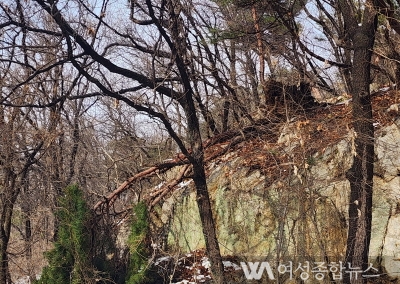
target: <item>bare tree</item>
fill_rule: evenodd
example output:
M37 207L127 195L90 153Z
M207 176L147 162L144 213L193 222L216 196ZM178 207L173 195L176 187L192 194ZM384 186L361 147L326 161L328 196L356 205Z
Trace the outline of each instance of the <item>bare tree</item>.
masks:
M351 71L352 78L351 85L351 90L353 101L353 126L356 137L354 142L356 146L354 156L353 165L346 175L350 183L351 191L350 195L349 216L349 228L347 241L346 262L351 263L355 267L360 267L365 271L368 267L368 256L371 233L372 208L373 175L374 153L374 130L372 116L371 94L369 89L371 74L371 59L377 25L377 14L374 1L366 1L362 19L350 11L357 11L353 1L341 1L340 6L347 29L346 34L353 50L353 65ZM345 278L345 283L366 283L366 279L352 279L348 274Z
M69 99L102 96L107 96L124 103L138 111L146 114L161 121L169 135L173 138L192 166L193 172L192 178L196 187L198 205L208 252L212 263L212 270L216 283L223 283L223 269L207 185L204 165L203 146L196 104L196 94L191 81L191 77L188 27L182 10L187 8L182 3L174 1L130 1L130 7L122 11L131 20L127 24L118 26L113 23L113 14L120 8L105 1L97 8L84 1L69 1L64 7L55 1L38 0L30 3L2 4L3 19L1 25L9 28L8 35L13 35L13 28L17 27L30 43L24 49L36 52L35 58L25 51L26 62L31 68L30 74L15 84L13 89L4 97L3 104L17 106L26 104L18 104L14 92L38 80L41 74L62 68L74 67L73 76L81 77L91 84L90 91L78 93L80 79L71 82L70 87L76 91L76 96L69 92L54 92L55 95L47 100L31 97L34 107L49 107L56 110L62 101ZM177 103L185 116L186 138L180 137L175 130L176 125L162 106L162 100L168 104ZM58 50L56 58L45 58L45 46L41 49L33 45L41 37L48 38L50 42L57 43ZM67 182L73 177L74 166L67 170ZM60 179L61 172L55 169L53 179L53 183ZM78 136L79 130L76 121L72 120L71 125ZM131 58L141 61L142 65L135 65ZM33 64L38 56L42 59L40 64ZM17 17L12 13L14 8L22 17ZM49 16L52 20L46 24L42 20L49 21ZM61 157L54 152L54 158ZM197 103L201 105L201 100L197 99ZM68 9L76 4L75 9ZM13 62L9 57L7 62ZM113 60L117 55L119 59Z
M372 116L371 96L369 85L371 81L371 58L377 24L377 3L373 1L365 1L364 5L358 6L352 1L334 1L322 3L317 0L317 5L323 17L314 17L308 12L312 19L323 28L326 38L334 47L332 51L336 58L343 61L333 62L313 52L299 35L299 28L294 17L289 14L292 8L291 3L277 3L270 1L271 9L275 11L292 35L296 44L302 52L315 59L327 62L340 68L345 68L344 77L353 99L353 111L354 143L355 147L353 164L347 173L347 177L350 182L351 189L349 211L349 228L347 241L346 262L355 267L360 267L365 270L368 266L368 260L369 244L371 236L372 204L372 189L374 145L374 132ZM346 275L345 283L365 283L366 279L351 279L350 275ZM330 25L322 19L329 18ZM333 20L339 18L336 25ZM339 37L342 43L337 42ZM328 10L333 11L333 16Z
M30 187L30 178L32 170L38 159L41 156L45 146L51 139L32 117L33 113L31 109L7 108L1 106L0 122L1 132L1 138L0 142L1 152L0 166L1 172L0 201L1 205L0 226L0 251L1 255L0 272L0 283L11 283L11 277L8 264L8 254L12 225L12 216L20 194L29 195L31 190ZM23 203L18 205L24 214L24 228L20 229L25 231L23 235L26 243L26 253L28 260L31 255L30 251L31 227L29 215L31 211L29 204Z

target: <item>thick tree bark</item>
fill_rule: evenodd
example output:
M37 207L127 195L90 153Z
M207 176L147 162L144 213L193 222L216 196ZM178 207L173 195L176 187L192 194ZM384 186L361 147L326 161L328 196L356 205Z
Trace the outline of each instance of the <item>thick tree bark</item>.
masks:
M354 50L353 59L351 88L353 103L353 124L355 136L354 142L355 150L353 164L346 175L350 183L349 224L346 255L346 263L347 269L358 267L364 272L368 267L368 259L371 234L372 208L373 178L374 146L374 130L372 116L371 96L369 88L370 80L370 64L376 28L377 15L370 0L366 2L362 23L358 23L354 15L347 15L346 23L348 27L348 34ZM361 273L345 273L344 278L344 283L366 283L366 279L363 279ZM347 3L342 6L342 12L349 8L347 1L341 1ZM346 19L345 11L344 15Z
M6 122L4 108L0 107L0 145L2 146L2 150L0 164L0 177L2 178L0 188L0 284L4 284L11 283L8 261L8 250L11 228L11 222L14 204L18 195L18 191L16 185L16 181L17 175L15 174L15 170L13 166L14 153L13 144L13 133L14 131L12 121ZM11 119L15 118L13 115Z
M215 223L215 219L213 218L211 204L206 181L206 177L204 169L204 162L202 157L196 158L196 163L193 163L193 180L195 184L197 199L197 203L200 215L202 225L202 229L205 241L208 256L211 262L211 270L213 277L214 283L218 283L222 284L225 283L223 274L224 270L220 253L219 243L218 243Z
M147 5L154 21L158 29L168 44L175 59L175 63L179 73L183 87L183 96L178 100L184 111L186 117L187 127L187 138L192 152L187 157L189 161L193 166L193 180L195 185L197 197L197 202L206 248L211 264L211 270L213 277L214 283L220 284L224 284L224 269L220 252L215 223L212 212L211 204L207 186L204 158L204 151L198 118L194 101L194 94L188 70L185 64L189 56L186 51L190 48L186 45L187 39L187 35L180 19L180 16L174 12L179 5L173 1L167 1L166 5L171 23L169 29L171 34L169 37L165 30L154 16L153 8L149 0L147 0Z
M374 151L373 138L372 111L369 91L366 92L359 89L362 85L362 79L358 82L353 82L354 90L353 101L353 106L354 132L357 135L354 142L356 151L351 169L347 173L347 177L350 182L351 193L350 194L349 217L349 228L347 241L346 262L353 267L361 267L364 271L368 266L368 256L371 233L372 207L372 197L373 187L372 187ZM350 279L350 274L346 274L347 283L363 283L361 279ZM354 86L359 82L360 86Z
M18 195L18 191L15 186L16 175L9 169L4 170L4 184L6 185L3 192L0 206L1 210L0 221L0 283L3 284L11 283L11 279L9 270L8 259L8 252L7 252L9 243L11 228L11 222L13 210L16 199Z
M211 204L206 179L204 157L204 150L199 126L199 122L193 100L192 90L188 80L185 84L186 88L185 99L181 101L182 106L184 109L187 120L187 135L192 151L191 155L188 158L193 167L193 179L196 190L197 203L207 252L211 263L211 270L213 277L214 283L223 284L224 282L224 268L222 262L215 224L215 220L213 217ZM182 81L186 80L183 76Z
M0 283L4 284L9 283L10 283L9 275L8 260L8 255L7 251L9 242L9 232L7 231L8 223L10 223L9 220L1 218L0 220L1 224L0 229Z

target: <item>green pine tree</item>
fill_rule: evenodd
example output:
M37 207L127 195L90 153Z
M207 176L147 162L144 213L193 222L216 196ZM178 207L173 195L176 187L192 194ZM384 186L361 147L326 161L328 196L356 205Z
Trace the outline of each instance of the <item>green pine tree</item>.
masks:
M131 226L131 230L128 242L130 251L130 259L128 271L126 284L139 284L152 282L149 276L148 247L146 243L149 228L148 215L147 208L144 202L139 202L134 208L134 219Z
M64 192L64 196L59 199L60 209L57 210L56 217L59 221L58 238L52 250L46 253L49 264L43 270L41 278L35 282L38 284L69 284L94 283L94 277L93 268L91 264L90 251L90 231L88 228L90 217L90 212L87 204L84 199L82 191L76 186L68 186Z

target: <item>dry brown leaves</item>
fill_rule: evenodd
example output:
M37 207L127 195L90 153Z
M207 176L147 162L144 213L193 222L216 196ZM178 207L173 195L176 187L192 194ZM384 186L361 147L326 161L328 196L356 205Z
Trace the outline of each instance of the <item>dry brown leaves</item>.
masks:
M243 166L253 169L257 169L263 172L266 176L267 180L282 178L282 174L288 173L288 169L296 165L304 165L311 156L318 152L323 153L326 148L337 143L348 135L348 131L352 126L352 107L351 102L347 104L333 105L325 107L320 107L306 113L302 113L296 112L291 118L295 117L293 121L299 137L297 137L301 142L288 153L284 151L285 147L276 143L278 134L272 138L271 135L261 134L251 139L247 139L229 150L235 152L235 156L239 156L243 158ZM372 100L374 125L376 130L393 122L394 118L400 116L399 110L395 109L387 111L390 106L399 103L400 99L400 92L390 91L373 96ZM229 147L229 141L221 144L217 144L207 149L206 156L212 156L213 151L219 151L225 147ZM267 127L274 127L273 131L277 131L281 130L285 122L278 123L265 126Z

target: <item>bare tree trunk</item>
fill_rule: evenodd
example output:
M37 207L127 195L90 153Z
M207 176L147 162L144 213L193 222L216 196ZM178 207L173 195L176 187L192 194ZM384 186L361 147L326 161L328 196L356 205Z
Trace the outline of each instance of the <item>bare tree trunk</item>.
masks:
M16 192L15 184L16 176L11 169L6 169L4 173L5 174L4 183L6 185L4 189L4 193L2 195L1 205L0 228L0 283L3 284L11 283L11 280L8 263L8 251L7 253L9 243L11 228L11 222L14 205L19 192Z
M224 284L224 270L218 242L215 221L212 214L212 210L206 179L204 157L204 152L202 140L200 132L199 123L193 99L193 92L191 88L189 79L185 76L185 72L181 72L183 84L185 85L185 99L181 101L182 106L184 109L187 121L188 139L192 150L192 154L188 158L193 167L193 180L195 184L199 213L202 224L202 228L208 255L211 262L211 270L214 282L220 284ZM179 68L183 67L179 61L177 64Z
M25 253L26 267L27 273L29 277L35 277L32 267L33 267L32 256L32 230L31 219L32 205L30 201L32 200L28 199L23 201L21 205L21 209L23 217L24 229L24 236L23 234L24 241ZM21 183L21 187L23 191L23 196L29 196L33 193L30 192L29 183L28 171L26 171L22 174Z
M358 80L353 78L353 107L354 131L357 136L354 141L356 149L353 165L346 175L350 183L351 191L350 195L349 216L349 227L347 243L346 262L351 264L354 267L361 267L364 271L368 266L368 256L371 233L372 207L372 196L373 188L372 188L374 153L374 132L372 122L372 111L369 90L365 91L365 85L369 87L369 83L360 78ZM353 279L350 283L362 283L361 280L357 282ZM358 69L356 64L354 70Z
M224 283L224 274L223 276L224 268L222 262L222 258L220 254L220 250L218 241L217 236L214 218L213 219L211 204L206 181L206 177L204 169L204 163L203 159L197 159L199 163L193 164L193 180L195 184L197 197L197 203L199 211L202 224L202 228L208 254L210 260L212 265L211 268L213 276L214 283Z
M14 203L18 194L16 192L16 180L17 176L14 171L13 163L14 153L12 146L13 144L14 130L12 124L17 113L13 110L10 121L6 122L4 108L1 106L0 131L1 129L0 138L0 145L2 146L2 150L0 162L1 167L0 176L2 179L0 189L0 284L4 284L11 283L8 264L8 249L11 227L11 221Z
M7 255L8 243L9 237L3 224L7 224L7 220L0 219L0 223L1 221L0 234L0 283L2 284L11 283L9 282L8 281L8 253Z
M250 54L249 51L245 51L246 65L246 71L245 73L247 77L248 75L248 80L250 84L251 91L253 98L252 98L256 103L256 105L261 105L259 104L265 105L266 101L266 97L262 98L261 99L260 94L258 91L258 86L256 80L255 81L256 76L256 72L255 67Z
M179 72L184 91L184 96L178 101L184 110L187 122L187 137L192 151L188 158L193 167L193 182L194 180L197 196L197 203L202 224L202 228L208 255L211 262L211 271L213 275L214 283L223 284L224 280L222 258L220 252L214 218L213 217L210 199L208 191L205 170L203 142L200 131L199 121L194 103L194 94L189 74L186 68L185 61L187 54L186 38L181 36L186 34L179 17L175 12L175 6L176 2L170 1L166 1L169 8L169 16L172 21L171 30L171 36L173 43L168 39L172 53L175 57L176 66ZM159 27L160 32L164 33L163 29ZM148 3L149 10L152 6ZM164 35L166 39L169 37Z
M348 28L348 32L354 49L352 72L352 80L351 84L353 104L353 124L355 136L354 144L355 150L353 164L346 175L350 183L349 226L347 242L346 261L347 268L352 267L358 267L363 271L368 268L368 259L371 234L372 208L373 178L374 146L374 130L372 116L372 109L370 92L369 88L370 80L370 65L376 27L377 15L370 0L366 2L363 18L360 24L354 15L347 15L350 11L350 2L346 1L341 1L343 14ZM344 283L366 283L366 279L362 278L361 274L344 273Z
M254 23L255 30L256 32L257 44L260 67L259 74L259 78L261 86L264 87L265 82L264 78L265 72L265 67L264 50L263 46L261 30L260 28L259 21L256 8L254 5L252 8L252 15Z

